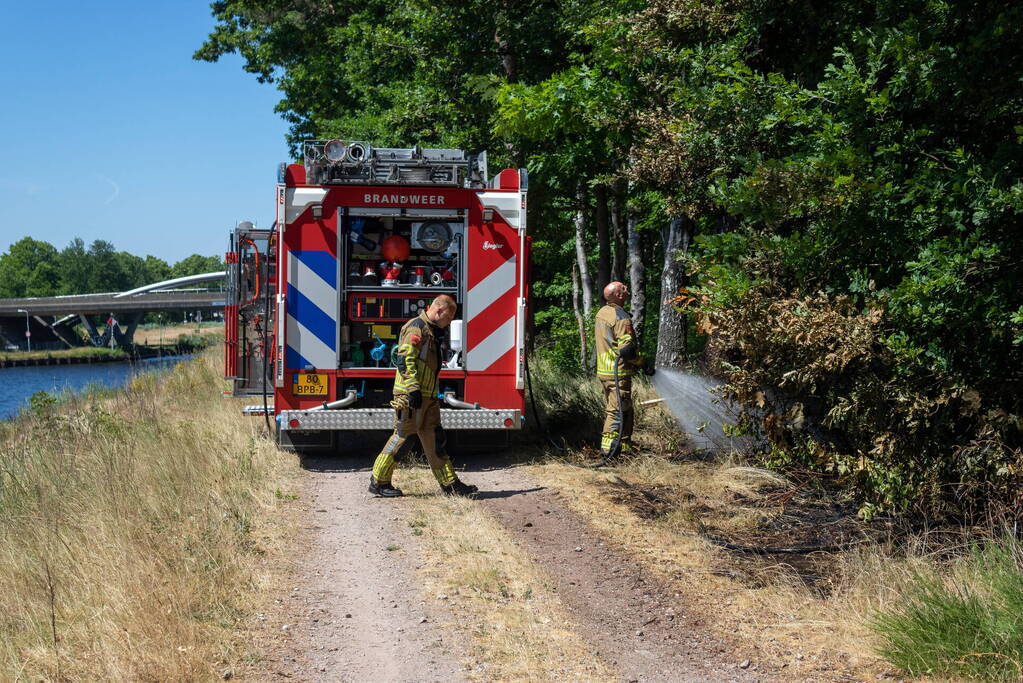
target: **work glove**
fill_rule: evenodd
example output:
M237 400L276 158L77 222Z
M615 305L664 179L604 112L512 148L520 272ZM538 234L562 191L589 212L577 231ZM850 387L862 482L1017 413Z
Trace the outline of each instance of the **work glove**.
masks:
M422 405L423 401L422 392L418 389L408 393L409 406L413 410L419 409Z
M649 361L643 365L643 371L644 375L648 376L652 376L656 373L656 369L653 362Z

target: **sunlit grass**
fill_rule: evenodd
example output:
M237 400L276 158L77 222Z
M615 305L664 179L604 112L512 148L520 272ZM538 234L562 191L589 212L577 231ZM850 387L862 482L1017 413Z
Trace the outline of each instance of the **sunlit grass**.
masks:
M900 600L877 613L870 625L882 640L878 651L894 664L915 675L941 675L961 679L1004 681L1023 681L1023 546L1015 536L1005 533L1001 538L973 546L966 555L940 571L932 567L916 572L902 591Z
M410 497L405 512L411 532L422 545L425 594L430 598L442 593L459 612L458 625L471 645L466 655L467 675L473 681L529 681L554 680L601 681L616 679L615 673L596 656L558 598L550 580L510 534L481 503L438 495L436 482L428 468L407 467L402 473L402 486Z
M220 676L219 667L241 655L232 634L264 579L259 558L276 554L277 527L268 523L281 501L278 490L287 490L293 460L282 456L260 433L261 424L241 416L236 405L223 399L215 350L158 378L142 374L114 396L73 396L55 404L43 402L16 421L0 424L0 680L193 680Z

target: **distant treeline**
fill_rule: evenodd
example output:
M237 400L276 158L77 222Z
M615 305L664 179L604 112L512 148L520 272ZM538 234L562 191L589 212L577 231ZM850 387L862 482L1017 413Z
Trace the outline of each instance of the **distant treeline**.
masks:
M8 251L0 255L0 298L13 298L124 291L147 284L178 277L220 270L224 267L222 257L193 254L172 265L157 257L150 255L142 257L122 251L116 251L114 245L104 240L95 240L88 247L82 239L76 238L61 251L48 242L26 237L11 245Z

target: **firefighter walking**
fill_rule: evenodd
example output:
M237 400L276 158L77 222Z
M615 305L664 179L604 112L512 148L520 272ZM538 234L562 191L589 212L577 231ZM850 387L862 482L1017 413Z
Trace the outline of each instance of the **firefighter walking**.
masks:
M605 287L603 294L606 304L597 312L595 326L596 372L602 386L605 402L605 417L601 439L601 452L602 464L612 464L622 453L630 451L634 419L632 396L632 378L638 359L637 346L631 316L622 307L628 293L626 285L620 282L612 282Z
M478 491L477 487L465 484L458 479L445 448L446 439L440 421L440 407L437 399L438 377L441 365L440 332L449 325L456 312L457 304L449 295L440 295L434 299L429 307L404 325L399 333L398 350L399 361L395 376L392 405L395 411L395 424L394 431L375 460L368 490L375 495L385 497L396 497L404 494L392 485L392 476L399 457L409 446L409 437L417 435L434 475L444 492L451 495L472 496Z

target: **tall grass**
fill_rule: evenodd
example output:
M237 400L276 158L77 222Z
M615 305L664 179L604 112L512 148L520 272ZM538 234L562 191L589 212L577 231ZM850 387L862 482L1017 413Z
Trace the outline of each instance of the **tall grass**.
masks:
M603 423L605 406L601 382L592 372L568 371L542 358L533 361L530 367L533 393L544 428L555 435L564 436L570 441L597 440ZM633 379L633 399L636 403L658 396L645 377L636 375ZM652 417L660 423L664 414L654 411L636 410L637 420ZM678 428L668 415L668 422L657 426L669 425L673 428ZM534 417L530 411L529 418ZM637 421L637 428L641 426Z
M577 441L587 436L591 439L596 432L598 441L600 428L603 420L604 402L600 383L592 373L570 372L542 358L531 363L530 370L533 395L544 428L552 434L565 437L572 441ZM529 412L529 419L534 415Z
M883 640L879 652L895 665L915 675L940 675L978 680L1005 681L1023 680L1023 546L1016 537L1006 534L999 539L975 546L949 575L933 571L917 574L904 592L903 599L875 617L871 627Z
M0 423L0 679L97 680L184 680L217 676L241 654L231 635L253 600L262 580L260 557L273 558L277 528L271 523L279 488L286 487L292 463L259 434L261 423L241 417L236 404L223 400L214 351L158 377L143 374L115 397L81 397L56 405L41 405L11 423Z

